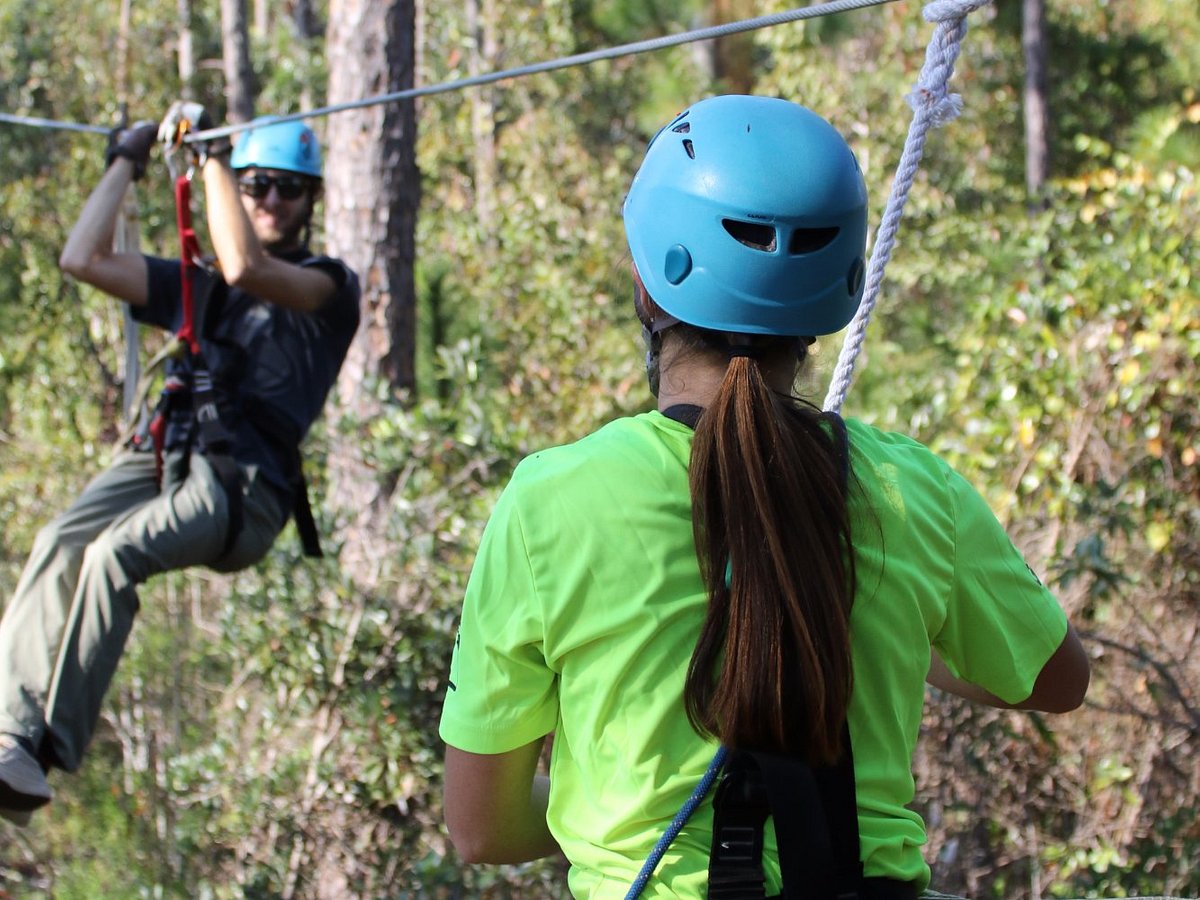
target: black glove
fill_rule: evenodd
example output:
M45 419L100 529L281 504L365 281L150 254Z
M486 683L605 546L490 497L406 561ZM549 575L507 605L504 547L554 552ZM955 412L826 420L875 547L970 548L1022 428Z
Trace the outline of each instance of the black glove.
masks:
M232 145L228 137L198 142L191 141L184 143L184 137L189 134L214 128L211 117L202 105L193 101L175 101L162 121L158 130L158 138L171 147L185 146L191 152L194 162L201 167L209 156L225 155L231 151Z
M158 128L156 123L144 120L137 122L128 128L116 128L111 131L105 157L106 168L112 165L113 161L118 157L128 159L134 168L133 177L135 181L142 177L149 159L150 151L154 144Z

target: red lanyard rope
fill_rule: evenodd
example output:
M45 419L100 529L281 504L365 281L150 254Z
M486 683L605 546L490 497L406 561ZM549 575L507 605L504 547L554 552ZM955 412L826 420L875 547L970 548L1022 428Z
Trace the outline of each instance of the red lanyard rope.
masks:
M192 354L198 354L200 349L194 326L192 285L194 272L199 268L200 248L192 223L190 200L190 180L185 174L176 177L175 188L177 223L180 240L181 252L182 324L177 334L178 339L187 344Z

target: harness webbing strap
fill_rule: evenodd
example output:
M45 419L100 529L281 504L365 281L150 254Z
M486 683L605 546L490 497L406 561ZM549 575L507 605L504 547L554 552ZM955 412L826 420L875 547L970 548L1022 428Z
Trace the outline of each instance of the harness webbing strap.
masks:
M323 558L323 553L320 543L319 533L308 496L307 482L302 470L298 475L298 483L295 490L294 506L292 510L293 518L305 555L314 558Z
M709 900L751 900L765 896L762 856L763 830L768 813L773 817L784 896L790 900L802 897L817 900L854 900L863 896L863 868L861 863L852 755L848 728L843 728L844 749L835 766L812 768L798 757L742 750L731 754L722 780L714 797L714 824L709 869Z
M223 548L223 555L231 550L242 530L244 522L242 477L240 468L233 457L233 437L220 419L212 377L201 355L195 352L192 358L193 389L192 393L193 411L202 442L202 451L218 478L226 495L228 508L227 532Z
M308 496L306 480L303 471L303 462L299 448L301 438L294 424L268 404L251 395L244 399L244 412L261 437L281 454L286 461L289 482L293 492L291 513L305 553L309 557L322 558L319 534Z
M713 799L714 822L709 865L708 900L762 900L765 896L765 879L762 862L764 826L769 810L765 784L753 769L753 759L745 753L733 753L730 758Z
M864 868L861 856L855 777L848 724L842 733L846 749L832 767L818 771L816 781L830 834L834 841L832 865L835 896L840 899L850 895L851 890L863 897Z

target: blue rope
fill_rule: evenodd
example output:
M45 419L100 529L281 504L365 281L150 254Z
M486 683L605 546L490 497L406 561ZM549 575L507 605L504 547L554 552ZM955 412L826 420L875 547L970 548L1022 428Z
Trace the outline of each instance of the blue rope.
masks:
M641 894L665 852L707 794L711 788L725 761L728 749L722 745L715 754L702 778L650 853L626 895L624 900L636 900Z

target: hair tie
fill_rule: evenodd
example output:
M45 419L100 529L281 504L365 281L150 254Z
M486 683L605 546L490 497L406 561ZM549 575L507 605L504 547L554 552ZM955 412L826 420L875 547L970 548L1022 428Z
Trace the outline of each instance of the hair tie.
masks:
M731 344L726 347L726 353L729 360L731 361L736 358L747 358L757 360L761 354L761 348L756 346L747 344L735 345Z

